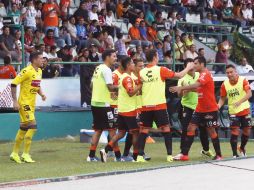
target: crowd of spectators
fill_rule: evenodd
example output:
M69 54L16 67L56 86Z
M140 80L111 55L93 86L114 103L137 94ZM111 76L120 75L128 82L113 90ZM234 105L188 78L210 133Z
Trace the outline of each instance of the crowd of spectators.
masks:
M29 54L35 50L42 51L45 61L44 78L51 78L59 76L71 76L80 75L81 72L93 71L94 66L85 65L81 67L77 64L61 64L61 62L96 62L101 61L101 53L108 48L113 48L117 50L117 55L119 59L124 55L128 55L134 58L140 58L145 61L145 52L149 49L157 49L160 61L165 62L171 65L173 48L174 46L175 60L181 62L185 59L198 57L196 56L204 54L204 49L197 49L194 40L194 35L182 33L176 28L176 21L186 21L187 17L187 13L192 13L199 14L202 22L206 24L221 24L224 22L235 24L239 26L244 27L252 25L254 21L253 16L253 0L247 0L156 0L56 0L0 0L0 58L10 57L12 61L21 62L22 58L21 32L19 26L9 26L4 24L6 18L11 18L12 22L16 24L23 24L25 28L24 43L25 57L25 61L29 62ZM220 62L226 62L228 56L224 51L219 49L216 57L208 59ZM121 19L127 27L128 32L124 34L121 25L117 25L117 19ZM208 29L212 32L216 31L216 27L212 26ZM173 45L172 35L174 31L175 35L175 40ZM74 5L78 7L76 10L72 11ZM55 64L48 64L48 62L58 62ZM89 79L91 74L87 74Z

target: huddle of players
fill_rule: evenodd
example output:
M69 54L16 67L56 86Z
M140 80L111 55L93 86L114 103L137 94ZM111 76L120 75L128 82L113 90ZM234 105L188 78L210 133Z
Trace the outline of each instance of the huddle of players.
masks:
M198 57L194 60L188 58L185 62L185 69L178 73L172 71L165 67L161 67L157 66L158 60L158 55L156 50L148 50L146 57L148 63L145 68L139 70L135 69L135 63L137 67L138 61L133 61L128 57L123 58L119 67L113 74L110 69L114 64L116 60L116 55L114 50L106 50L102 56L104 63L96 68L92 81L93 86L92 99L92 111L94 118L94 125L95 133L92 139L90 151L87 161L97 161L99 160L95 155L96 148L101 134L103 130L109 130L110 140L104 149L100 150L101 159L102 163L107 161L107 154L110 150L114 150L117 161L121 161L121 154L117 142L124 137L127 131L132 136L133 152L133 160L140 162L146 162L144 155L144 150L146 137L154 122L160 130L163 135L167 152L167 161L170 162L177 160L185 161L189 160L188 154L195 137L196 129L200 128L200 138L203 149L200 153L215 160L221 160L222 156L217 132L218 124L218 111L228 98L228 108L230 116L231 137L230 141L234 157L239 157L237 150L239 150L242 156L246 156L245 147L249 137L251 125L250 114L250 106L248 100L251 96L251 90L248 81L242 77L238 75L234 66L229 64L226 68L226 72L228 79L224 81L221 87L221 97L217 105L214 89L214 82L211 74L206 67L206 61L204 57ZM183 129L181 140L180 153L174 157L172 155L172 139L166 103L165 92L165 80L171 78L182 78L178 83L178 85L169 89L172 93L177 92L182 98L183 111L181 117L181 121ZM208 134L210 136L215 152L215 156L209 148ZM241 146L237 147L237 139L242 128ZM138 62L143 66L142 60ZM137 115L139 118L139 123L137 120Z
M95 155L96 148L100 137L103 130L109 130L110 140L106 147L100 151L101 157L101 161L106 162L107 158L107 153L110 149L115 151L116 161L122 161L120 150L117 143L125 134L128 130L129 136L125 149L124 155L128 155L132 143L133 145L133 159L139 162L146 162L144 155L144 150L146 138L148 133L151 129L154 121L163 134L167 153L167 161L171 163L174 159L184 161L189 160L188 153L192 145L197 127L200 128L201 141L203 148L202 154L217 160L222 158L219 139L216 130L218 126L217 121L217 113L228 98L228 109L230 116L231 137L230 142L234 157L238 157L237 148L244 157L246 153L245 147L248 141L251 126L250 107L248 100L252 95L250 86L247 80L237 74L235 67L231 65L226 66L226 72L228 79L224 81L221 87L221 97L217 105L214 93L214 84L213 79L210 73L206 68L206 61L203 57L199 57L194 60L188 59L185 62L185 69L177 74L165 67L156 66L159 60L156 50L149 50L146 55L148 63L144 69L142 60L133 61L128 57L122 59L119 69L114 72L113 77L111 69L117 60L115 50L105 50L102 55L104 63L100 65L95 69L92 81L92 111L94 122L94 127L95 132L93 136L89 155L86 161L97 161L99 160ZM20 128L17 133L12 153L9 158L17 163L25 162L30 163L36 162L31 158L30 151L32 140L37 128L36 120L34 115L35 111L35 100L38 93L45 102L46 98L40 86L42 74L43 57L40 52L35 52L31 54L31 64L22 70L11 83L14 109L19 110L20 118ZM174 157L172 155L172 139L166 103L165 92L165 80L172 78L183 78L178 82L178 86L169 88L171 92L177 92L182 98L183 113L181 119L183 130L181 141L181 153ZM216 155L209 150L209 144L207 132L212 140ZM19 155L20 146L24 140L24 150L21 159ZM237 139L242 128L241 145L237 147ZM16 97L16 89L17 85L21 85L19 98ZM139 116L139 124L137 121L137 116ZM116 134L116 126L118 130Z

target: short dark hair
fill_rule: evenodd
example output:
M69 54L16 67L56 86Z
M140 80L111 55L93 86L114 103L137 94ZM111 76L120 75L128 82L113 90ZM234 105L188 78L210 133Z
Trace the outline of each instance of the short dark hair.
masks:
M202 62L206 68L206 59L203 57L199 56L195 58L194 61L199 60L197 61L201 64Z
M115 50L113 49L106 49L102 54L102 60L105 61L107 57L113 55L111 54L115 53Z
M117 38L118 39L122 39L123 38L123 34L119 32L116 34Z
M32 52L30 55L30 60L32 63L34 59L37 59L41 54L42 56L42 52L38 51L34 51L36 52Z
M226 67L226 69L227 69L231 68L236 69L236 67L234 65L230 64L229 63Z
M132 59L128 56L126 56L122 58L120 62L123 69L126 70L127 69L127 65L131 62Z
M47 34L49 34L51 32L53 32L54 34L54 30L50 29L47 30Z
M92 7L92 9L95 8L99 7L95 4L93 4Z
M204 50L204 48L200 48L199 47L198 52L202 52L200 51Z
M143 59L141 58L135 58L133 61L136 66L138 64L136 63L143 62Z
M191 58L188 58L184 60L184 67L186 67L188 63L195 61Z
M9 65L11 62L11 57L9 56L5 56L4 59L4 65Z
M7 28L11 28L9 26L5 25L2 27L2 31L3 31Z
M152 62L154 58L157 54L157 50L153 49L151 49L147 51L146 54L146 58L147 62Z

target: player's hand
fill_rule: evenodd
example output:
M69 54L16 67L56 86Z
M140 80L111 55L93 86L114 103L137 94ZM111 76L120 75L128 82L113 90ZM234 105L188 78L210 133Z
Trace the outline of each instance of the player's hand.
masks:
M113 100L117 100L118 96L117 93L111 93L111 99Z
M171 87L170 86L169 91L172 93L177 93L181 91L181 87L175 86Z
M47 98L45 95L41 95L42 101L46 101L46 97Z
M234 107L237 108L241 105L241 102L236 102L235 104L234 102Z
M18 102L16 100L15 102L14 100L13 105L14 110L20 110L20 106Z

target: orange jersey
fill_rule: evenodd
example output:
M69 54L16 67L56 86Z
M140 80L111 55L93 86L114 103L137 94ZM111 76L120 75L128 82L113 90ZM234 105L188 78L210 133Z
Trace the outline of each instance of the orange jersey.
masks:
M42 11L44 15L44 26L47 27L51 26L52 27L58 27L59 22L58 15L56 10L58 10L58 6L55 4L53 4L45 3L43 7Z
M14 67L10 65L5 65L7 66L0 66L0 79L12 79L16 77L16 75L17 75Z

